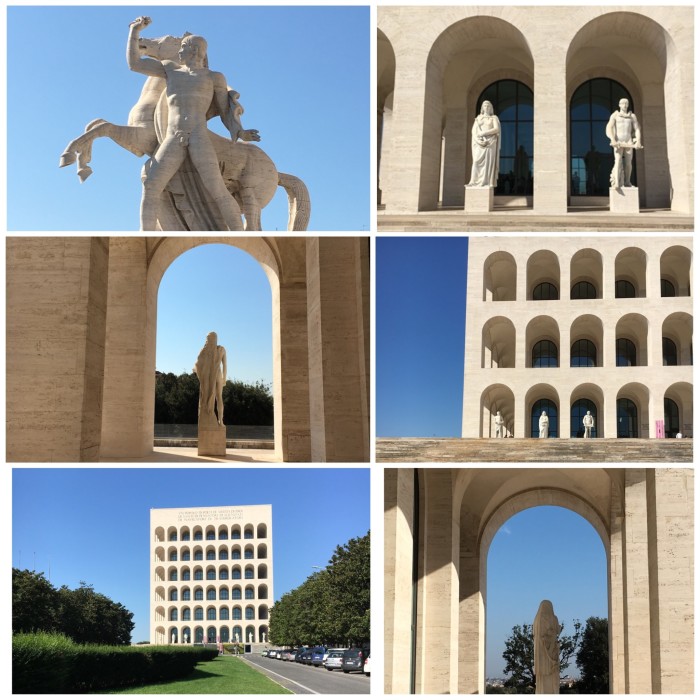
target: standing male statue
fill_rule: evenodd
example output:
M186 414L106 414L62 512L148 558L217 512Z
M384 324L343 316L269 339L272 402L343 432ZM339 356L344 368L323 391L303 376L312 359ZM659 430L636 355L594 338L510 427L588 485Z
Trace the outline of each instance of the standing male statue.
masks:
M554 613L552 603L548 600L543 600L540 605L533 626L534 663L536 694L559 694L560 682L560 650L558 637L560 630L559 622Z
M207 115L213 101L234 142L239 138L246 141L260 141L257 130L242 130L230 101L226 80L222 74L207 69L207 42L202 36L188 35L182 41L179 55L180 63L169 60L160 61L140 54L139 35L151 22L150 17L139 17L131 23L127 47L127 61L130 69L148 76L165 79L168 120L165 136L146 168L141 206L141 230L156 230L160 200L165 188L188 156L191 160L202 182L203 186L217 206L229 230L234 231L244 230L239 205L227 189L221 174L218 157L207 130Z
M494 416L495 436L496 438L500 438L504 437L504 420L501 414L498 410L495 417Z
M582 419L584 430L584 438L592 438L592 430L594 426L594 419L589 410L586 414Z
M199 378L200 384L199 407L199 422L223 426L223 387L226 380L227 369L226 362L226 352L223 346L217 345L217 336L216 332L210 332L207 336L205 344L199 354L193 370ZM213 413L216 405L217 414Z
M541 415L539 419L539 438L548 438L549 422L548 415L547 417L546 411L543 410Z
M629 111L629 100L623 97L619 102L619 109L613 112L606 126L606 135L610 140L610 144L614 151L614 165L610 177L610 184L612 188L632 187L631 178L634 150L643 148L641 141L641 128L635 114Z

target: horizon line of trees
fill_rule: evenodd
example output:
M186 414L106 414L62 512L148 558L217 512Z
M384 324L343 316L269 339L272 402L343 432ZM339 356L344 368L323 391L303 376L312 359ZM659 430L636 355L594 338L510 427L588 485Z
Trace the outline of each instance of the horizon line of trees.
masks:
M270 610L270 643L291 648L303 645L336 644L359 644L370 640L370 531L366 535L349 540L346 544L337 547L326 568L311 575L297 588L285 594Z
M133 614L122 605L101 594L94 591L93 586L81 581L79 587L72 590L65 585L57 589L46 578L43 573L12 567L12 633L55 632L62 633L78 644L130 645L134 625Z
M154 423L159 424L198 424L199 380L194 372L177 375L173 373L163 373L156 370L155 405ZM227 379L223 389L224 419L225 424L266 426L273 425L274 421L273 399L270 385L259 379L254 385L240 381Z

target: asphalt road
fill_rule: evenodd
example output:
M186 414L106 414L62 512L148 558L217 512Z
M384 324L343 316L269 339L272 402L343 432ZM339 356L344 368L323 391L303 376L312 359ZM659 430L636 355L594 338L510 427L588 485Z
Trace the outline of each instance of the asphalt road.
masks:
M322 667L308 666L293 662L286 662L257 655L245 655L244 659L253 666L296 694L370 694L370 677L358 672L344 673L339 670L329 671Z

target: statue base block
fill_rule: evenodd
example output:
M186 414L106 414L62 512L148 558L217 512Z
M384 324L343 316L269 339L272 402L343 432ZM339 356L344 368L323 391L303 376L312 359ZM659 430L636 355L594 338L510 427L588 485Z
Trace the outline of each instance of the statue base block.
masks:
M609 209L611 213L624 214L639 214L639 189L634 187L611 188L609 190Z
M471 213L486 213L493 210L494 191L494 187L472 187L467 185L465 188L465 202L464 211Z
M226 456L226 427L217 425L212 426L210 425L205 426L200 423L198 426L198 456Z

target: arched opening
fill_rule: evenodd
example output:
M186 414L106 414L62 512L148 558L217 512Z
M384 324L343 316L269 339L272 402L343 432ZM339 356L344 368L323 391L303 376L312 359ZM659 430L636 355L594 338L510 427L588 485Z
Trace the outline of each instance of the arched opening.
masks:
M545 384L537 384L529 389L525 397L525 414L528 418L529 426L526 433L526 437L539 438L540 432L540 421L544 412L548 420L547 438L559 438L559 395L553 386Z
M230 642L230 629L226 626L221 626L220 629L219 634L221 642L225 644Z
M545 315L535 317L527 324L526 331L526 367L550 368L559 366L559 351L560 337L558 325L554 318Z
M618 392L616 406L617 438L648 438L650 428L649 405L649 391L647 387L638 383L629 383L621 388Z
M560 278L560 268L558 258L552 251L540 250L529 257L527 264L527 300L550 301L559 300Z
M691 292L690 275L692 252L684 246L670 246L660 256L661 297L690 296Z
M515 368L515 326L509 318L501 316L489 319L484 325L482 331L482 368Z
M515 404L513 392L508 386L501 384L495 384L486 388L482 394L480 403L481 407L480 437L496 437L495 418L499 412L503 420L503 437L512 436L514 432Z
M645 252L639 248L629 247L619 252L615 259L615 298L643 298L647 297L646 288L646 274L647 256Z
M377 182L378 186L377 201L378 206L382 204L382 163L385 153L390 151L391 125L393 110L393 100L396 65L396 61L394 51L390 41L382 31L378 29L377 34Z
M693 320L690 314L683 312L675 312L664 319L662 326L662 348L663 364L668 366L677 365L689 366L693 364L692 351L692 338Z
M517 265L514 258L510 253L503 251L498 251L490 254L484 262L483 273L483 301L515 301L517 285Z
M601 319L596 316L588 314L576 318L572 323L570 333L571 346L569 367L603 367L604 328Z
M675 438L679 433L684 437L688 438L693 437L693 385L688 382L677 382L668 387L664 395L664 414L665 434L666 438Z
M648 319L640 314L633 313L622 316L616 324L616 367L639 366L646 366L648 362Z
M600 299L603 295L603 263L601 254L596 250L588 248L577 251L571 258L570 269L570 276L571 286L570 299Z
M255 640L255 627L252 625L247 625L245 632L246 636L245 639L246 643L253 643Z

